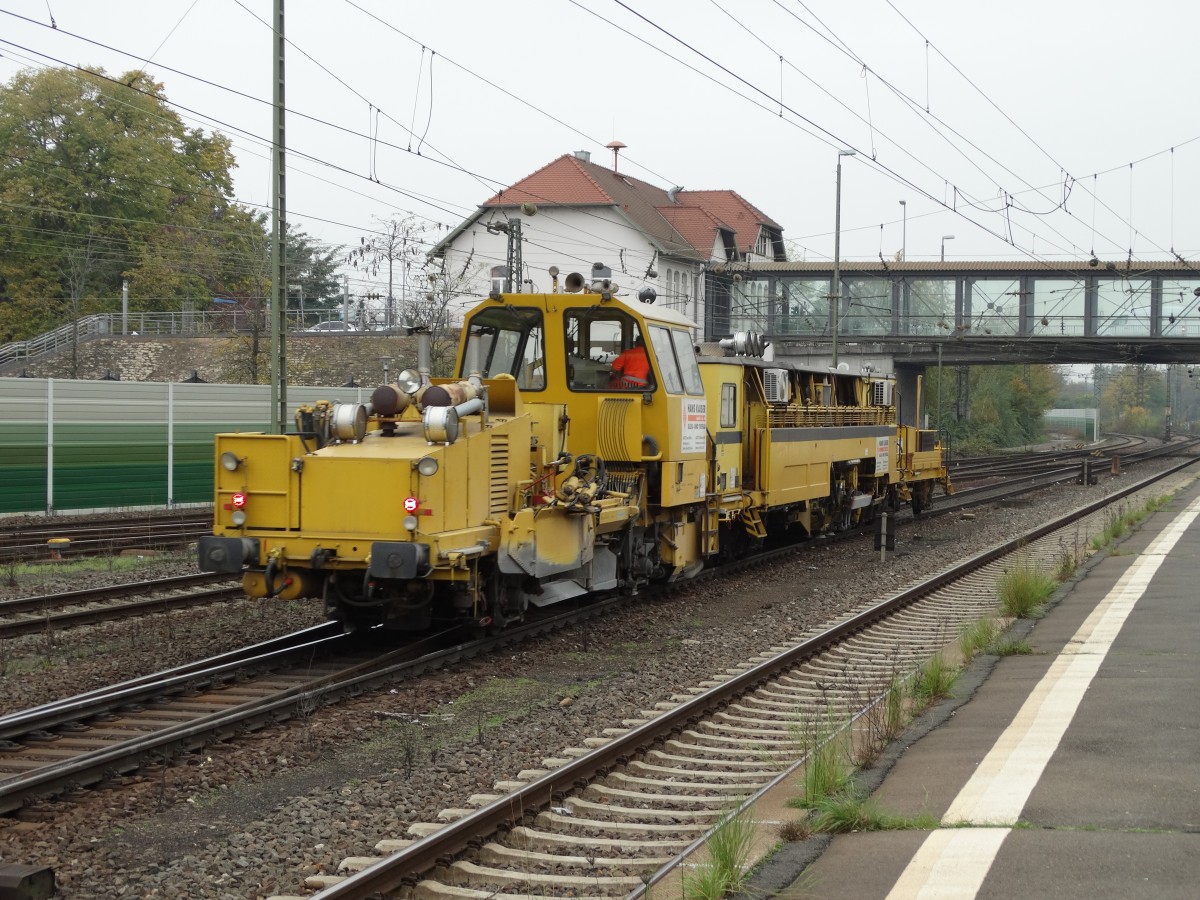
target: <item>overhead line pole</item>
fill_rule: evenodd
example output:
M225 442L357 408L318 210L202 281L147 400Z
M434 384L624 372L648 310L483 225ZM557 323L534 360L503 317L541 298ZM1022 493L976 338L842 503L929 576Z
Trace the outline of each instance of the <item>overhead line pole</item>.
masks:
M271 433L282 434L287 431L287 377L286 368L287 288L285 246L286 220L286 189L284 110L285 95L284 88L284 0L274 0L273 65L272 175L271 312Z

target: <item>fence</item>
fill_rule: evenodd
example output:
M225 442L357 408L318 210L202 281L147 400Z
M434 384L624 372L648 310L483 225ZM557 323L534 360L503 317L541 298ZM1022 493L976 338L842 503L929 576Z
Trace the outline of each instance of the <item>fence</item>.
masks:
M121 312L90 315L34 338L0 345L0 367L29 360L68 348L74 343L80 343L91 338L129 334L143 336L199 336L251 331L255 324L253 314L239 308L230 310L159 312L134 312L123 318ZM288 330L296 330L340 315L331 312L309 313L302 319L299 312L288 311ZM260 315L258 325L265 329Z
M269 386L0 378L0 513L134 508L211 502L213 487L213 434L228 431L268 431L271 417ZM361 403L369 399L369 389L288 386L289 408L322 399Z

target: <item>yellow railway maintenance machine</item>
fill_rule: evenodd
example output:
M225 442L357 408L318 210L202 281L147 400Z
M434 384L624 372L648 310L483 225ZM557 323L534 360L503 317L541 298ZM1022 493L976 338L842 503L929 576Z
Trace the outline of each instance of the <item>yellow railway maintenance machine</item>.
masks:
M616 286L603 280L578 293L493 294L466 316L455 379L430 378L428 340L421 340L417 368L374 390L369 406L323 402L297 410L295 434L233 433L216 436L215 534L199 544L201 569L242 574L248 596L323 597L329 613L353 625L419 630L454 619L494 628L521 618L529 604L546 605L596 591L634 591L643 583L689 577L718 557L736 557L778 541L849 527L903 501L927 506L936 482L950 489L936 433L897 426L890 380L764 361L761 338L740 334L712 357L697 355L688 318L654 304L651 290L631 305L615 297ZM614 371L613 362L640 341L650 364L644 378Z

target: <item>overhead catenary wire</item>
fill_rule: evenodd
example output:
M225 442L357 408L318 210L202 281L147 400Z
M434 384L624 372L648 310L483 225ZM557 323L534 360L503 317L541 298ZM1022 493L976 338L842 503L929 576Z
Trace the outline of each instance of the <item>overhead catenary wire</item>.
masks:
M489 190L494 191L501 189L505 186L505 182L499 179L486 179L486 177L470 171L452 162L446 162L435 160L435 161L460 170L484 184ZM200 82L222 90L230 91L236 95L258 102L266 102L240 91L220 85L214 82L168 66L164 66L165 69L190 78L194 78ZM225 129L240 133L255 141L255 136L224 121L207 116L192 109L176 104L172 105L177 108L190 113L204 120L209 121ZM367 178L387 188L398 191L401 195L417 201L426 203L444 211L449 211L429 198L400 188L375 179ZM292 156L299 152L302 157L319 163L335 170L341 172L359 177L363 177L352 171L326 160L290 148L289 152ZM68 33L71 37L79 39L111 51L125 54L135 59L141 59L136 54L132 54L110 45L81 36ZM315 117L289 108L289 114L307 118L319 124L323 124L346 132L353 133L353 131L329 122L319 117ZM29 52L36 53L61 65L71 66L71 64L39 51L30 50ZM377 142L398 150L403 150L399 145L381 141ZM573 229L583 231L577 226L573 226ZM82 71L88 71L80 67L74 66ZM424 159L432 159L425 155ZM445 224L440 227L449 228ZM390 118L384 112L385 118ZM593 233L591 237L598 237ZM598 243L598 247L605 247ZM1 9L0 12L8 12ZM115 79L109 79L115 83Z

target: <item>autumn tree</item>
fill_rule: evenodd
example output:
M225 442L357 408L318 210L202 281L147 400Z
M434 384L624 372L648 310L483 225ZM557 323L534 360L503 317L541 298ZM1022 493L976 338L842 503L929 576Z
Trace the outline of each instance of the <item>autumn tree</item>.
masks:
M975 366L967 370L969 405L966 417L957 416L958 369L948 367L940 372L936 369L927 370L926 402L935 424L940 421L943 429L950 433L958 452L987 452L999 448L1024 445L1040 440L1044 434L1044 412L1052 408L1061 386L1061 376L1054 367L1041 365Z
M1164 418L1168 400L1165 379L1162 372L1153 367L1144 365L1096 366L1096 375L1101 385L1101 419L1111 430L1144 435L1161 434L1164 426Z
M358 247L352 247L345 260L346 264L366 278L386 280L387 286L380 324L391 327L404 325L410 313L409 304L424 294L424 262L428 244L425 235L429 224L413 216L404 217L394 216L388 219L377 218L373 220L375 228L370 236L363 236Z
M217 285L247 273L247 260L236 251L238 229L246 227L247 214L233 202L230 170L234 163L228 139L186 127L166 101L163 86L138 69L112 79L101 69L86 71L68 67L18 73L0 92L0 207L5 213L0 234L0 341L26 337L91 312L116 309L123 278L130 279L130 308L144 310L178 309L186 299L207 303Z

